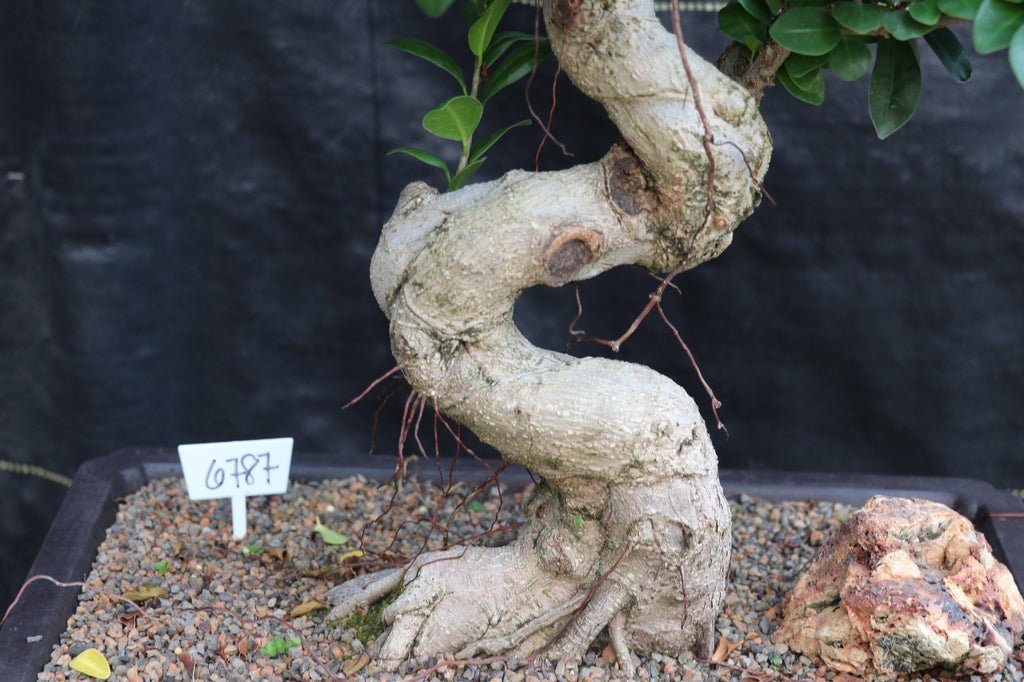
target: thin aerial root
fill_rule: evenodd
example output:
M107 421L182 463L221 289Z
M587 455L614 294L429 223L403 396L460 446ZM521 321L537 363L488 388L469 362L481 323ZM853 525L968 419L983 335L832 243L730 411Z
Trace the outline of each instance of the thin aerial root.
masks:
M466 647L456 655L459 659L482 654L491 655L513 650L539 631L556 623L561 620L570 616L582 606L586 598L586 594L580 594L559 606L538 617L506 636L481 640Z
M628 596L623 588L608 590L598 594L608 578L619 566L633 549L632 544L628 542L614 563L595 581L586 594L574 617L566 622L550 641L534 653L531 658L548 655L552 650L557 651L554 658L570 658L577 654L581 656L597 634L609 621L613 615L624 607ZM608 611L595 630L592 622L588 628L587 622L593 619L595 612L595 596L597 594L598 608ZM584 637L582 631L593 630L586 642L580 642ZM606 605L600 603L606 601L611 596L612 602ZM619 602L612 607L611 603Z
M704 132L702 139L702 143L708 162L704 218L700 227L691 238L689 248L692 249L697 239L709 223L714 209L714 183L716 169L712 146L715 141L711 127L703 105L702 95L696 78L692 70L686 51L680 20L679 0L671 0L672 20L672 25L678 49L690 89L693 94L695 108L701 121Z
M690 360L700 382L710 398L712 411L716 421L717 429L723 432L728 439L729 433L719 416L718 411L722 404L715 395L712 389L705 379L693 354L678 330L668 318L659 302L656 307L663 321L667 325L674 335L677 341L684 350Z
M634 672L631 653L626 640L624 628L625 624L625 614L621 609L612 618L608 626L609 637L621 670L622 670L629 680L634 678Z
M346 409L360 401L378 385L383 381L397 372L400 371L403 365L400 363L395 366L369 384L360 394L344 405L342 409Z
M525 87L525 98L528 110L532 119L540 126L544 134L543 140L549 139L558 146L563 155L569 157L574 156L563 143L558 140L550 131L550 115L548 126L534 110L530 96L530 90L535 79L538 64L540 32L541 2L537 2L534 21L534 63ZM553 114L555 105L553 101L551 114Z
M540 172L540 155L546 141L551 137L549 132L552 125L553 119L557 106L557 86L559 77L561 73L561 64L557 62L555 72L552 80L551 95L551 106L549 110L548 115L545 133L538 145L535 155L535 172Z

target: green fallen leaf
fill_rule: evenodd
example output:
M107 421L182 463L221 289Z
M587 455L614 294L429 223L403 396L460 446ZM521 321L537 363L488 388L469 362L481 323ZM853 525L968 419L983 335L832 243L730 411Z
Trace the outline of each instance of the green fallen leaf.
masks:
M348 543L349 539L345 534L334 531L328 528L322 524L320 518L316 516L315 524L313 532L320 534L321 537L325 544L332 545L343 545Z
M301 646L301 641L297 638L293 638L285 639L278 634L265 645L260 650L263 655L272 658L276 657L286 652L291 648Z
M258 544L246 544L243 549L243 554L246 554L254 556L258 556L262 554L264 550L262 546Z
M153 564L153 569L161 575L165 575L168 571L170 567L169 563L165 559Z
M578 529L582 528L584 524L583 517L578 514L573 516L573 525Z
M101 652L94 648L88 648L76 656L70 663L71 669L97 679L104 680L108 679L111 675L111 669L107 660Z
M472 500L469 505L469 509L473 512L477 513L481 513L485 511L484 505L478 500Z

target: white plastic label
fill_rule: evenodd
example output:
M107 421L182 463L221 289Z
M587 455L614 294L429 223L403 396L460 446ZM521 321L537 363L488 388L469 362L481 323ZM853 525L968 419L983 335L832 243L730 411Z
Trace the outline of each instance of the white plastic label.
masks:
M179 445L178 451L188 493L192 500L232 498L233 535L237 538L245 537L247 526L245 497L286 493L294 438L287 438Z

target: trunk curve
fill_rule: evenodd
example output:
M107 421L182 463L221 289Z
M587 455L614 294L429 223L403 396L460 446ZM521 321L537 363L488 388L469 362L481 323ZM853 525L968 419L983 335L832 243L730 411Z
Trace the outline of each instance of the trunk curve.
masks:
M543 477L517 541L504 548L468 548L419 558L401 576L405 591L384 613L392 628L380 641L378 654L386 664L413 654L532 653L560 634L545 655L562 658L579 657L605 627L622 658L629 649L708 655L728 568L730 518L718 481L716 456L696 405L680 386L644 366L618 361L573 357L531 346L511 322L514 303L523 288L586 279L618 265L637 264L656 272L691 267L717 255L730 243L732 231L757 203L771 143L751 95L691 52L714 136L713 211L705 217L708 162L703 149L704 125L697 115L673 37L660 26L649 0L546 0L545 15L554 50L571 78L582 90L604 104L628 143L615 146L601 161L554 173L511 172L498 180L442 195L421 182L407 187L383 233L370 270L375 295L391 322L392 348L410 385L515 462ZM371 579L338 587L332 598L342 611L381 592Z

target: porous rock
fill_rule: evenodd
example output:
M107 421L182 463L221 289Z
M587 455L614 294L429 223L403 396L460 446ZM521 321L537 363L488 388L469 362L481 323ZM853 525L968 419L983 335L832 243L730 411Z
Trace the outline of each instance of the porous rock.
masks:
M828 667L847 673L885 676L935 668L956 669L959 674L989 675L1001 669L1024 630L1024 601L1008 569L993 557L989 544L968 519L943 505L925 500L876 496L849 518L820 551L783 602L783 623L773 639L809 656L818 655Z

